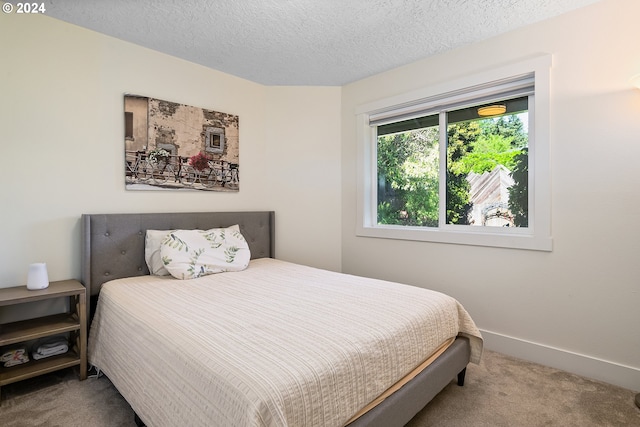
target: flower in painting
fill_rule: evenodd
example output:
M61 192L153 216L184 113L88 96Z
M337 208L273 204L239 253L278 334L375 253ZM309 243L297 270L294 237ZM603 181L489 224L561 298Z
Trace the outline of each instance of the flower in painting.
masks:
M163 149L156 149L149 151L148 157L151 161L155 162L166 161L170 155L170 154L167 150Z
M189 164L197 170L202 171L208 167L209 167L209 157L203 152L201 152L189 158Z

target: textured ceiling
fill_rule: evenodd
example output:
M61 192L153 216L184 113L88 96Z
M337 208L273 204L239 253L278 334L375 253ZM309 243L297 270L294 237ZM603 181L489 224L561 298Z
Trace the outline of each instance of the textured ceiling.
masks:
M46 0L46 15L265 85L343 85L426 57L469 44L594 3L600 0L107 0Z

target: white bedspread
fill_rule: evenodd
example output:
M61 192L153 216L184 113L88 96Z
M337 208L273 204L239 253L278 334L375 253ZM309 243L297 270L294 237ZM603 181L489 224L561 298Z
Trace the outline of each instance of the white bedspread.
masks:
M472 361L478 362L482 348L480 333L466 311L455 299L440 293L415 287L331 272L270 259L257 259L243 272L224 273L183 281L166 277L146 276L115 280L103 286L89 337L89 362L104 372L145 422L152 427L171 426L341 426L354 414L423 361L444 341L459 334L471 337Z

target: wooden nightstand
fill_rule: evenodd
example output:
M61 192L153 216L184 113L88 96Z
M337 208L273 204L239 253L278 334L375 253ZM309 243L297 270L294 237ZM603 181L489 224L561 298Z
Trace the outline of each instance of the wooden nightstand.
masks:
M0 347L24 342L53 335L69 333L69 352L35 361L29 354L30 362L6 368L0 362L0 387L15 382L68 367L79 365L80 373L80 380L86 379L87 373L86 348L87 336L86 311L86 289L78 280L65 280L50 283L48 288L40 290L27 290L26 286L7 288L0 289L0 307L27 303L54 298L69 297L69 308L68 312L10 323L0 324Z

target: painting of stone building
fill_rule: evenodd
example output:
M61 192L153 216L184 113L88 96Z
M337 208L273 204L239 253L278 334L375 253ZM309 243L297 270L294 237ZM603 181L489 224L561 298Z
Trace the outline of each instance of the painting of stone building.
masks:
M125 133L124 137L125 155L125 178L126 188L130 190L172 190L239 191L239 117L235 115L148 97L126 94L124 98Z

